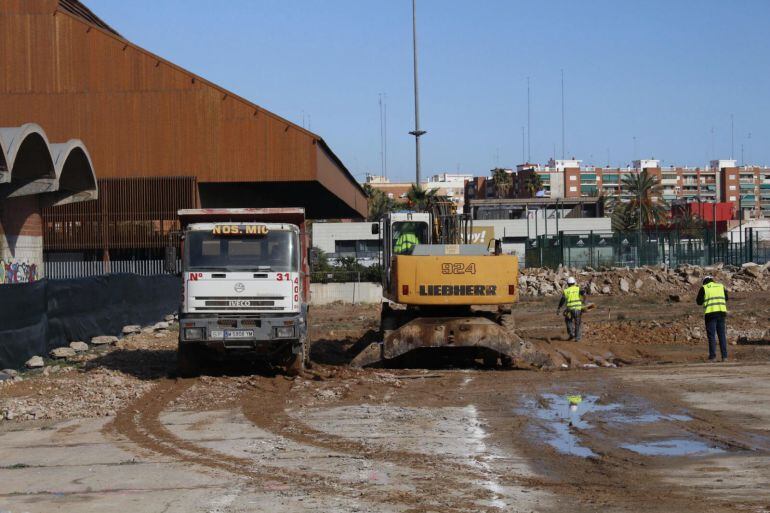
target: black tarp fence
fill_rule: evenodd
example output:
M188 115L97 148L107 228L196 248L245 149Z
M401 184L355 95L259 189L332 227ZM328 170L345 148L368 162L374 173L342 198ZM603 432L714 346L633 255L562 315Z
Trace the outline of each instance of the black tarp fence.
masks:
M66 280L43 280L27 284L0 285L0 368L19 368L33 355L47 356L53 348L64 346L75 340L89 342L92 337L100 335L120 335L123 326L131 324L145 325L154 323L178 309L181 293L181 280L175 275L142 276L133 274L114 274L108 275Z

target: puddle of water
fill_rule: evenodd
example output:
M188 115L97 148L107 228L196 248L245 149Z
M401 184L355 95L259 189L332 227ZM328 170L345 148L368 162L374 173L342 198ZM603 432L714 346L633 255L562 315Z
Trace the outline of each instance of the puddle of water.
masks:
M621 405L613 404L604 405L596 403L600 399L596 396L583 397L580 403L571 405L566 398L555 394L542 394L543 401L539 403L533 400L526 401L524 408L518 410L516 413L533 416L544 422L546 431L545 442L560 452L581 457L589 457L598 456L590 449L581 445L579 439L573 431L588 429L592 427L582 416L590 412L612 411L618 409Z
M623 444L621 447L645 456L677 456L700 455L722 453L722 449L714 447L700 441L683 439L673 439L661 441L630 444Z
M539 420L539 434L546 443L562 453L586 458L598 456L591 449L581 444L579 436L581 430L587 430L593 427L584 417L587 413L605 413L604 420L624 424L642 424L666 421L692 421L690 416L682 414L663 414L653 410L637 414L621 411L625 406L615 403L599 405L597 396L586 396L577 404L571 404L569 398L555 394L542 394L540 402L532 399L526 401L523 407L516 410L518 414L527 416ZM699 441L671 439L666 441L621 445L627 449L645 455L680 455L697 454L714 452L714 449Z
M664 421L681 421L686 422L694 420L690 416L682 414L663 414L656 412L651 412L638 415L619 414L613 415L608 419L614 422L623 423L637 424L652 423Z

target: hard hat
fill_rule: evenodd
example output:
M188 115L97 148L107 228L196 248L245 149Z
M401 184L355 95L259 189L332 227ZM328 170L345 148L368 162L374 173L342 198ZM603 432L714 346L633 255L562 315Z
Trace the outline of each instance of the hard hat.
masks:
M704 285L710 282L714 281L713 277L709 275L708 275L703 278L702 283Z
M575 278L570 276L570 277L567 278L567 283L571 285L575 284L576 282Z

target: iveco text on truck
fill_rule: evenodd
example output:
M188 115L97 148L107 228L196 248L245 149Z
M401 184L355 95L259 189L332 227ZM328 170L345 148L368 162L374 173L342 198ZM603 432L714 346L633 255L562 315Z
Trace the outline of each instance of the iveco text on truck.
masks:
M285 367L288 372L295 373L303 369L308 362L308 314L309 290L308 245L304 209L292 208L244 209L202 209L180 210L178 214L182 225L182 263L183 295L179 318L180 328L177 365L182 376L196 375L203 364L213 360L222 360L227 354L238 354Z

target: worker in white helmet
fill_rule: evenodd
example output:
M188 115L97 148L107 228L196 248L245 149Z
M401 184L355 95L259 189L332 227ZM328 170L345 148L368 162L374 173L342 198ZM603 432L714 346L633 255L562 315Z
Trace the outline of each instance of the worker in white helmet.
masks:
M567 287L563 289L563 293L557 308L557 314L561 313L561 308L565 307L564 315L568 334L570 340L581 341L581 335L582 312L584 307L585 290L581 290L577 284L575 278L571 276L567 278Z

